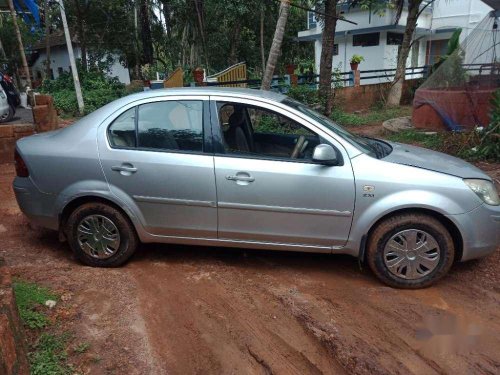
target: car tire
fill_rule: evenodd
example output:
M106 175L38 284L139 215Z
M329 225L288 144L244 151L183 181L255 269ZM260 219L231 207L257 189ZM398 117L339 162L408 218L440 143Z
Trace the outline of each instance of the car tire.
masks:
M396 288L413 289L424 288L433 284L446 275L453 264L455 252L454 242L450 233L440 221L429 215L417 213L407 213L392 216L384 220L375 227L368 238L366 259L371 270L383 283Z
M12 120L15 114L15 109L11 106L9 104L9 110L6 116L2 118L0 116L0 123L8 122Z
M78 260L87 265L95 267L118 267L125 263L133 254L139 245L139 241L134 226L124 214L112 206L102 203L87 203L80 206L73 211L68 218L65 230L69 244L75 255Z

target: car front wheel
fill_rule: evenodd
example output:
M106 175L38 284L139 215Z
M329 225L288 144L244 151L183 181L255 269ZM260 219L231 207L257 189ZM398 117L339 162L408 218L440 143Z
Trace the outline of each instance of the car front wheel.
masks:
M118 210L108 205L101 203L86 203L74 210L69 217L67 221L66 232L70 246L78 260L89 266L100 267L116 267L121 265L127 261L135 251L139 243L134 227L128 218Z
M377 225L369 237L367 247L367 260L371 269L381 281L392 287L412 289L428 287L446 275L453 263L455 251L453 240L449 232L441 222L432 216L418 213L413 214L409 213L392 216Z

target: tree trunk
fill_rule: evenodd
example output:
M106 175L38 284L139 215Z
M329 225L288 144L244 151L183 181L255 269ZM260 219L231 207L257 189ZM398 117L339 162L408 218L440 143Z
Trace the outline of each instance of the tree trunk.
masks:
M149 6L149 0L140 0L139 15L141 26L142 55L142 64L153 64L153 48L151 31L150 27Z
M9 7L13 20L13 24L16 35L17 40L22 63L24 72L25 72L27 84L30 88L32 85L31 80L30 73L26 57L23 44L20 30L17 21L17 17L15 9L14 10L13 0L8 0Z
M82 11L79 0L74 0L75 7L76 13L76 22L78 41L80 46L81 58L81 63L85 71L88 67L87 54L87 49L85 33L84 26L84 22L86 14L86 7L85 11Z
M240 41L241 27L241 21L237 20L233 30L231 40L230 51L228 59L228 64L231 65L238 63L238 50Z
M277 22L275 31L265 70L262 81L261 88L263 90L270 90L272 79L275 69L280 52L285 30L290 7L290 0L281 0L279 11L279 17Z
M205 59L205 61L207 72L209 68L209 63L208 52L206 47L205 26L204 28L203 6L203 0L194 0L195 9L197 14L198 23L199 31L201 37L202 45L202 49Z
M168 36L171 36L172 30L171 13L170 0L160 0L163 5L163 16L164 14L166 32Z
M50 35L50 31L49 8L49 0L45 0L44 4L45 20L45 37L46 55L45 78L46 79L52 79L51 70L51 56Z
M261 8L260 21L260 48L261 52L262 70L262 74L264 74L266 65L265 53L264 38L264 16L265 18L264 11L264 7Z
M402 43L398 56L397 67L396 71L387 99L387 105L392 106L399 106L401 101L403 85L405 77L406 63L409 53L414 32L416 28L419 14L419 8L423 0L409 0L407 21Z
M330 116L333 105L332 78L332 64L334 43L334 39L337 21L337 18L331 17L329 16L336 16L336 12L337 0L325 0L324 3L326 17L325 15L324 26L322 34L322 47L320 61L319 84L319 94L321 98L324 98L325 102L324 113L326 116Z

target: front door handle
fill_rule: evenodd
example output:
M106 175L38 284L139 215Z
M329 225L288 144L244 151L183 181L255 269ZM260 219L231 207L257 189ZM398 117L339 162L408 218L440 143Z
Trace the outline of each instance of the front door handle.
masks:
M230 181L234 181L239 185L247 185L255 181L255 178L251 176L248 172L237 172L236 175L228 175L227 174L226 179Z
M238 175L232 176L228 175L227 177L226 175L226 179L232 181L237 181L250 182L254 182L255 180L256 179L250 176L236 176Z
M133 173L137 172L137 168L133 166L134 165L127 163L125 163L119 166L112 166L111 168L113 171L117 171L121 173L119 174L126 175L130 175Z

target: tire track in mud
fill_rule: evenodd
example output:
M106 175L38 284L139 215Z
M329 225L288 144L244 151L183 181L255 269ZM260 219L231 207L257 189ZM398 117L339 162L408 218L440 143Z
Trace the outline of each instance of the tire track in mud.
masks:
M158 356L165 360L167 368L173 373L195 373L203 369L208 373L336 374L345 373L342 367L330 356L325 348L314 338L308 335L301 324L269 293L258 293L251 287L252 281L242 279L240 273L236 272L231 275L224 272L225 265L213 264L205 266L200 272L199 267L162 264L157 264L150 267L142 263L140 268L133 271L139 284L146 288L143 298L148 299L152 293L158 298L159 293L164 303L155 303L143 309L147 321L149 335ZM191 342L196 344L196 353L190 354L185 351ZM152 320L148 318L152 313L162 317ZM164 336L157 333L169 331ZM174 322L168 317L175 316Z

